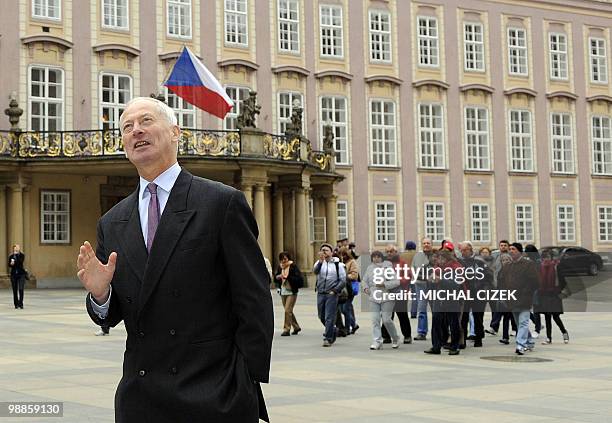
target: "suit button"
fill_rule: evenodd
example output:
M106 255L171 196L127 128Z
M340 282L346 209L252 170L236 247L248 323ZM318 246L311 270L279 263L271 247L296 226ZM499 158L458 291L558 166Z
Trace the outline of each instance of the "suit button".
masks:
M129 295L128 297L127 295L126 300L128 303L132 303L132 299Z
M144 377L146 375L146 371L144 370L140 370L138 374L140 375L138 376Z
M145 334L145 333L141 331L142 332L138 332L140 333L138 334L140 338L144 338Z
M172 329L169 331L170 335L174 336L176 333L177 332L173 329Z
M171 373L173 374L177 374L177 369L176 367L172 367L170 370Z

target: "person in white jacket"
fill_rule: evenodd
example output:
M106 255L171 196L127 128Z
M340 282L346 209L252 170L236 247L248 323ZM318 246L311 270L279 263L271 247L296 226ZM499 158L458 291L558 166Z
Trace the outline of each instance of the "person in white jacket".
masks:
M392 340L392 348L399 348L399 337L391 316L394 308L395 301L388 299L385 294L399 290L400 282L394 270L391 277L391 272L387 269L393 269L391 262L384 260L383 252L377 251L372 251L371 256L372 263L367 269L362 281L363 292L369 296L369 305L371 314L373 333L373 342L369 349L374 350L378 350L382 349L383 341L381 330L381 319Z

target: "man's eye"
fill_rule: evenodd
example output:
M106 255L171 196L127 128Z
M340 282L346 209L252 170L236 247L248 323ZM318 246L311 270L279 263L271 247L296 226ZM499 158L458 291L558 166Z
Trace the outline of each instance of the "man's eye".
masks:
M132 130L133 126L134 125L129 124L125 124L127 125L124 125L123 130L124 134L126 132L130 132Z

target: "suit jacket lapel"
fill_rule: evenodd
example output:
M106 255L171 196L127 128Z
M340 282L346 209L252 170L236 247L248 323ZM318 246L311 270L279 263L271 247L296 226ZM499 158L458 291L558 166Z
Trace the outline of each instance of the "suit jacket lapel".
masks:
M143 309L158 283L172 253L185 228L195 213L195 210L187 210L187 199L189 190L193 176L189 173L183 170L179 175L172 189L167 203L158 226L148 259L144 275L144 282L140 292L137 319L140 317Z
M129 198L123 213L117 221L114 221L113 229L121 247L126 256L125 259L137 277L140 283L142 283L147 260L147 253L142 232L140 218L138 208L138 196L139 190L134 191Z

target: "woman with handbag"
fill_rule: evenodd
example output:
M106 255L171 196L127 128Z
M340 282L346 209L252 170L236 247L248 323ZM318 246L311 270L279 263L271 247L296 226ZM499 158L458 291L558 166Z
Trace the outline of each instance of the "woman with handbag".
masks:
M346 268L346 283L347 297L345 302L340 305L340 310L344 317L344 323L347 334L353 334L360 328L356 321L353 304L354 295L358 294L359 288L357 284L357 293L354 289L354 284L359 281L359 273L358 264L347 247L342 247L339 251L339 255Z
M542 251L542 261L540 267L540 285L537 292L538 300L534 308L535 313L544 313L546 329L546 339L542 344L547 345L552 343L552 318L563 335L564 343L569 343L569 335L559 315L563 314L562 293L567 286L565 278L563 274L557 271L557 266L560 261L553 258L551 249Z
M293 329L292 335L297 335L301 330L293 311L297 298L298 291L303 285L303 277L297 265L292 261L288 252L281 252L279 255L279 261L280 265L275 276L275 282L279 291L284 309L284 326L281 336L290 336L292 327Z

